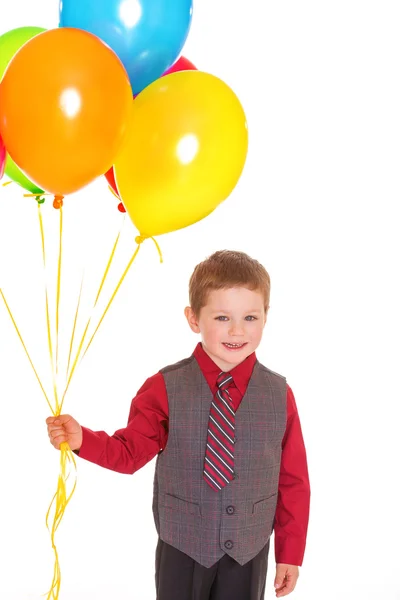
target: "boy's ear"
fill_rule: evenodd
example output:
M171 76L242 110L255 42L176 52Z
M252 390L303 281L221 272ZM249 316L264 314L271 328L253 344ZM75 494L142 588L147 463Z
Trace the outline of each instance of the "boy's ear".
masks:
M200 333L200 328L198 322L198 320L194 312L190 306L189 306L185 308L184 313L190 327L192 331L196 333Z

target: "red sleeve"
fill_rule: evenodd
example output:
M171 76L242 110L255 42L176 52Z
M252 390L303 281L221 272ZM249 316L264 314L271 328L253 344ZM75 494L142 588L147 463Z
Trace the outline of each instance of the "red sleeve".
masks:
M127 427L116 431L112 436L103 431L95 432L83 426L83 440L78 456L98 465L120 473L131 474L141 468L162 450L166 445L168 433L168 402L164 379L161 373L158 373L146 381L132 401Z
M282 453L278 492L278 499L274 525L275 539L275 552L276 562L301 566L303 561L309 517L310 495L310 487L306 454L299 417L292 389L287 385L287 424L285 434L282 443Z

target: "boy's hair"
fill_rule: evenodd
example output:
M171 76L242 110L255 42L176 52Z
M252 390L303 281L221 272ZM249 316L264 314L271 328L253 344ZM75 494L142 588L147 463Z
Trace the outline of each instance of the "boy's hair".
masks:
M232 287L245 287L251 290L258 290L263 294L265 310L267 311L269 307L270 291L270 278L268 272L257 260L253 259L246 254L238 251L221 250L216 252L200 263L195 268L189 282L189 297L190 305L197 317L199 315L201 308L205 306L209 292L215 290L224 289Z

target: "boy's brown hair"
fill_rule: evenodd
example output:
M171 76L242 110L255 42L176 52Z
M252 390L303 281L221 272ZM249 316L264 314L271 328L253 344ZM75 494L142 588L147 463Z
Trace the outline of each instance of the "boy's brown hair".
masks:
M208 293L214 290L224 289L232 287L245 287L251 290L258 290L263 294L265 310L267 311L269 307L270 291L270 278L268 272L257 260L253 259L246 254L238 251L221 250L216 252L200 263L195 268L189 282L189 299L191 307L196 316L199 316L200 310L206 304Z

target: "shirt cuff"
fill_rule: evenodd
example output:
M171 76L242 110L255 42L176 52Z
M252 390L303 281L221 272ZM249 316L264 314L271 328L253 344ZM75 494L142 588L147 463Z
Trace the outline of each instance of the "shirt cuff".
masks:
M99 432L94 432L87 428L82 426L82 433L83 437L82 442L80 449L75 452L79 457L94 463L98 464L101 460L104 450L104 441L100 439Z
M302 566L305 550L305 544L303 540L297 540L285 538L280 538L275 535L275 559L277 564L280 563L298 566Z

